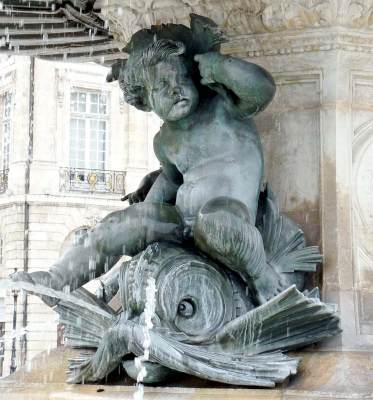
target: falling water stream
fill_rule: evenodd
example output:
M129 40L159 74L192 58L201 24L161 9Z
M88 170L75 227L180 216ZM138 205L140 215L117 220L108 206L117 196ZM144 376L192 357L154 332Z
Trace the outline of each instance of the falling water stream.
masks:
M137 380L136 390L133 396L133 400L143 400L144 396L144 387L142 383L147 374L146 368L143 362L149 361L149 350L151 342L150 341L150 331L153 327L152 320L155 314L155 306L156 300L155 296L156 292L156 287L154 278L150 277L147 282L146 293L146 300L144 314L144 324L143 328L144 336L144 340L143 344L144 350L144 355L135 358L135 365L138 371Z
M133 395L133 400L144 400L144 387L142 383L147 374L146 368L144 362L149 361L149 351L151 343L150 332L153 327L153 319L155 314L156 296L156 289L155 278L149 277L147 281L145 307L143 317L144 315L144 323L143 327L144 339L143 343L144 353L142 356L135 358L135 365L138 372L136 390ZM106 311L96 306L78 298L65 291L57 291L38 284L22 281L15 282L9 279L0 280L0 289L12 289L25 290L31 293L52 297L71 304L71 303L107 317L111 317ZM18 331L12 332L12 339L14 336L19 337L27 334L27 327Z

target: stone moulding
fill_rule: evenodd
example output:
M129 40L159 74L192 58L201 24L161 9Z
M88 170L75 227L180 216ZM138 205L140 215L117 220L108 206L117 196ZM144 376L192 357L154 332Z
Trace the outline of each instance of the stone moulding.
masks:
M309 29L301 32L294 30L276 33L262 33L254 35L242 35L229 38L229 42L222 45L223 52L249 58L267 56L295 54L313 52L338 50L362 53L373 53L373 32L354 31L348 28L334 27L321 29L315 30Z
M300 32L308 29L317 30L321 28L338 27L370 31L373 27L373 2L369 0L354 1L328 0L277 0L273 1L265 0L235 0L231 1L217 0L158 0L146 1L114 0L107 2L101 0L95 3L101 6L103 16L108 20L114 35L127 42L132 33L149 25L170 22L187 24L191 12L211 17L231 36L291 31L291 30Z

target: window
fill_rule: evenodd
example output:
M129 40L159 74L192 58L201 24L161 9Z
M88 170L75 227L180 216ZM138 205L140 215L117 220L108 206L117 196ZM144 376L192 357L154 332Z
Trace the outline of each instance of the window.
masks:
M12 97L13 97L11 92L6 92L3 99L2 125L2 161L1 170L9 170L10 152L11 141L12 119Z
M99 92L78 90L74 90L71 94L70 109L71 113L70 122L70 167L79 169L98 170L105 170L106 166L106 159L108 120L108 103L107 105L108 95L104 92Z

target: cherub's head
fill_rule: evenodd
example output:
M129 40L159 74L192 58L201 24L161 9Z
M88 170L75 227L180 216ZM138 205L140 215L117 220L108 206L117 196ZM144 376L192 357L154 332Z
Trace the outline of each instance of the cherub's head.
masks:
M176 121L184 118L191 114L197 107L199 100L199 96L198 91L192 79L192 62L188 62L183 55L185 51L185 47L182 42L176 42L172 40L164 39L160 39L155 41L143 51L131 55L122 69L119 74L119 82L127 102L144 111L148 111L152 110L161 118L165 121Z

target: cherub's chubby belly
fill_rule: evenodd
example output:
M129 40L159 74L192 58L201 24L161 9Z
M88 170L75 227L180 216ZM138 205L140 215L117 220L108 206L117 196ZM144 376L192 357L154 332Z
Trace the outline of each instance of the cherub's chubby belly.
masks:
M229 160L210 162L202 166L196 167L184 174L184 183L180 187L177 193L176 204L182 213L186 223L192 226L200 209L210 200L221 196L232 198L241 201L247 206L252 217L255 217L257 209L257 204L262 175L262 165L249 165L252 163L243 163L233 159Z

